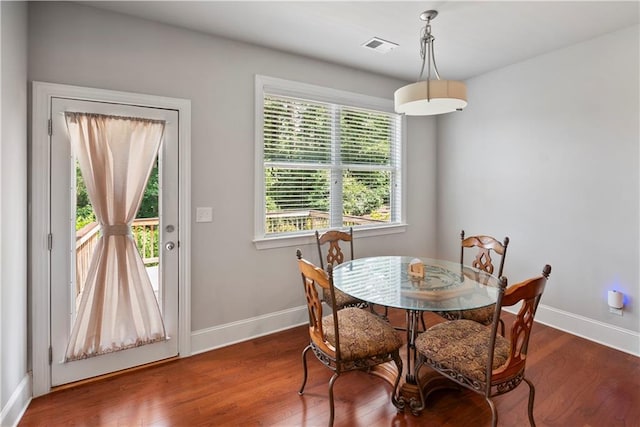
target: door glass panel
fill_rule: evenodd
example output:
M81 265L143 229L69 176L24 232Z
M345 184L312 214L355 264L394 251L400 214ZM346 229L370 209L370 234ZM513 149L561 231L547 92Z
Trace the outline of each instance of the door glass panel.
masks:
M136 217L132 225L132 231L136 245L144 263L146 271L151 281L155 295L162 312L162 290L159 286L160 259L159 244L159 193L160 189L159 182L159 164L157 156L155 163L150 175L141 204Z
M87 275L92 256L100 234L100 228L96 220L95 213L89 199L77 159L74 156L75 178L75 231L76 250L75 269L75 282L71 288L72 296L71 294L73 313L69 329L75 318Z
M162 289L159 285L160 258L159 253L159 167L158 156L149 177L141 205L131 228L136 245L145 265L146 271L152 284L154 292L160 308L162 310L161 298L162 294ZM76 238L75 267L75 282L72 288L73 314L71 324L75 321L75 316L84 286L93 253L96 245L101 234L99 225L96 220L96 216L88 196L81 170L76 158L75 163L75 234Z

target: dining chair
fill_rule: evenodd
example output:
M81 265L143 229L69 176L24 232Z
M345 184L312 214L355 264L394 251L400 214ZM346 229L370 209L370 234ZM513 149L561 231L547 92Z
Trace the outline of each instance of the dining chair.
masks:
M340 374L350 371L367 369L393 360L397 369L391 399L394 405L398 405L398 387L403 366L399 350L404 343L393 327L376 315L355 307L346 307L338 311L336 301L336 291L333 284L333 267L330 263L326 272L303 258L301 251L297 250L298 265L302 278L308 308L310 344L302 351L302 357L304 372L302 385L298 394L303 394L307 379L307 367L306 354L311 349L319 361L334 372L329 382L329 399L330 411L329 426L333 425L334 415L333 385ZM329 294L331 314L323 316L323 305L318 294L318 287Z
M419 370L426 365L456 383L484 396L491 409L493 427L497 426L498 418L497 409L491 398L514 390L523 380L529 385L528 416L531 426L535 426L533 411L535 388L533 384L525 375L525 366L527 358L529 341L536 311L552 267L546 264L541 276L532 278L507 288L507 279L502 276L490 329L469 319L461 319L437 324L418 336L415 345L419 355L416 370L418 379ZM509 336L505 337L497 333L502 307L515 305L523 302L511 326ZM425 405L425 395L421 384L419 388L421 410Z
M492 252L500 256L500 262L496 276L500 278L503 274L504 265L507 249L509 242L509 237L505 237L502 243L490 236L482 235L469 236L465 238L465 232L463 229L460 235L461 241L460 264L464 266L464 255L466 249L477 248L476 255L471 266L488 273L493 274L495 270L492 257ZM494 304L483 308L454 311L436 312L441 316L449 320L468 319L486 325L490 325L493 320L493 316L495 309ZM501 335L504 335L504 322L500 319L500 327Z
M321 235L316 229L315 233L317 246L320 263L320 268L324 270L329 266L334 266L345 262L345 255L341 247L341 243L348 247L350 256L349 260L353 260L354 256L353 235L353 230L351 226L348 231L334 230L328 230ZM365 308L369 305L365 301L355 298L337 289L335 289L337 308L352 307ZM328 291L323 290L322 300L328 304L330 299ZM323 256L323 247L326 247L326 252Z

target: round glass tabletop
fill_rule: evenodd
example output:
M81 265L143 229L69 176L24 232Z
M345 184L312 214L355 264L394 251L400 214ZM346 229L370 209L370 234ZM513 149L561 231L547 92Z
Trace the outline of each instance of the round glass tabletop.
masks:
M499 283L498 278L475 268L457 263L442 260L401 256L380 256L358 259L342 263L333 269L333 281L336 288L359 299L379 305L410 310L429 311L446 311L463 310L483 307L496 303Z

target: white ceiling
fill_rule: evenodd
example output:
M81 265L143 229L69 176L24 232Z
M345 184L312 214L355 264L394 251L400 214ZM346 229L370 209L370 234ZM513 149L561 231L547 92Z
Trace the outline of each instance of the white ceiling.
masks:
M416 80L420 69L419 43L420 31L424 24L419 18L420 13L429 9L438 9L439 15L432 23L432 33L435 37L436 59L442 78L462 80L557 49L639 23L640 3L636 1L613 2L609 1L518 1L512 2L464 1L323 1L256 1L135 1L91 2L80 3L228 38L256 44L366 70L411 81ZM397 43L398 47L385 55L360 46L373 37L377 37Z

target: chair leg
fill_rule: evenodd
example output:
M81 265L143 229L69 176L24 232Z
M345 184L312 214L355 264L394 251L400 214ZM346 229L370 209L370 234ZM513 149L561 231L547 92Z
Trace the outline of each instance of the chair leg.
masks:
M425 397L424 392L424 385L420 381L420 370L424 364L424 359L421 354L415 367L415 377L419 394L419 406L416 406L417 404L412 397L411 401L409 403L410 408L412 412L415 416L419 416L421 412L425 409L426 405Z
M307 367L306 354L309 349L311 349L311 345L309 345L303 350L302 354L303 370L303 381L300 389L298 393L299 395L303 394L307 379Z
M490 398L485 396L485 399L488 403L491 409L492 413L492 427L497 427L498 419L498 415L497 410L494 403Z
M500 318L499 320L501 337L502 335L504 338L505 332L505 326L504 321Z
M424 311L422 311L421 314L421 322L423 330L424 331L426 331L427 330L424 318Z
M528 411L528 413L529 420L531 427L535 427L535 422L533 416L533 410L535 394L535 389L531 381L526 378L523 379L528 383L529 389Z
M334 417L334 405L333 390L333 386L335 382L339 375L339 373L335 372L337 373L334 373L329 382L329 394L330 412L329 427L333 427Z
M398 353L393 356L394 362L396 366L398 372L393 386L391 399L394 406L399 409L403 409L405 405L398 400L399 392L398 388L402 374L403 370L403 363L399 353Z

